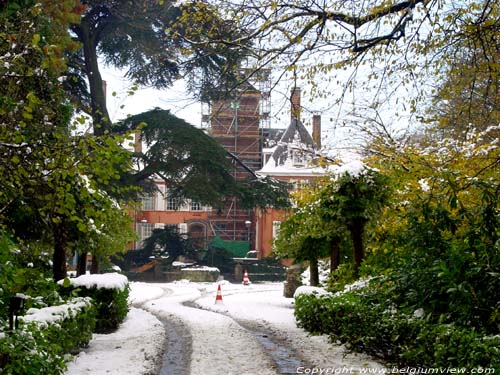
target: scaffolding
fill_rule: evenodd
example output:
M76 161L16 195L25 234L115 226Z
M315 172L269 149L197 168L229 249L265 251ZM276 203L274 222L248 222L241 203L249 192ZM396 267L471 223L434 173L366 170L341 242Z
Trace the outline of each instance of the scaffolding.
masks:
M246 70L241 71L242 76L252 77L234 90L231 98L202 104L202 127L227 150L234 155L251 169L255 171L262 167L262 128L268 128L270 123L271 103L270 94L272 83L270 69L253 72ZM254 232L248 223L252 223L253 229L255 224L253 211L240 209L238 200L233 198L227 201L223 209L212 215L209 219L213 234L219 236L225 240L241 240L246 238L252 242L249 234ZM248 172L235 165L234 170L235 179L243 179L248 177Z
M246 92L248 92L248 87L252 87L254 91L258 94L259 100L258 112L259 124L259 128L270 128L271 106L271 90L272 86L271 71L270 69L263 69L254 72L250 69L241 69L241 77L250 77L242 84L233 90L233 97L227 100L228 103L237 100ZM222 115L221 108L214 108L215 103L207 102L201 102L201 109L202 116L201 125L201 129L207 129L211 134L213 120L217 118L218 115ZM249 108L242 108L242 111L244 111Z

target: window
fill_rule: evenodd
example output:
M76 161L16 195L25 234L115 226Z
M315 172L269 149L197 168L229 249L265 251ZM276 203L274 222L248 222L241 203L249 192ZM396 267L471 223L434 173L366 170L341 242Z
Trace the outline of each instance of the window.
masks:
M165 224L165 229L169 229L173 232L178 232L178 228L177 224Z
M191 211L202 211L202 207L201 203L200 203L196 201L191 201Z
M167 196L166 203L166 210L177 211L179 208L179 199L171 196Z
M151 236L153 230L155 225L150 223L140 223L139 226L139 239L140 247L144 247L144 241Z
M293 161L293 165L297 166L301 166L305 165L305 157L302 151L293 151L292 154Z
M143 211L150 211L154 210L154 195L152 194L144 196L141 197L141 206Z

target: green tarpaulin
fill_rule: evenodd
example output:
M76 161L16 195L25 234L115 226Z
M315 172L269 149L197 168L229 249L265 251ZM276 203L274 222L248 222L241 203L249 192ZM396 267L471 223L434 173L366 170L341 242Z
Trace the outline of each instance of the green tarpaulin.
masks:
M245 258L249 250L249 241L226 241L222 240L218 235L210 242L213 247L220 248L224 249L231 253L233 257L240 258Z

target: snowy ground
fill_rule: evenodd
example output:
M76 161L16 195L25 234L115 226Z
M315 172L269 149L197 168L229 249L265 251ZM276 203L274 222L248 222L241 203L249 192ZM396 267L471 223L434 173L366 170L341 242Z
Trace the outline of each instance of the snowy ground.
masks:
M293 299L283 298L283 285L279 283L254 284L247 286L220 282L223 302L215 304L218 283L201 283L177 282L161 284L131 283L130 299L133 306L127 320L116 333L108 335L96 335L89 347L70 364L66 375L83 374L159 374L158 366L165 343L166 331L159 320L169 322L177 329L176 337L169 337L175 341L190 341L182 344L181 353L168 361L184 361L176 366L184 370L170 370L164 367L161 374L179 375L183 374L198 375L223 374L233 375L261 375L282 373L283 369L269 352L280 350L263 344L256 337L256 332L263 332L264 339L271 338L281 346L294 353L298 361L293 373L309 373L323 369L329 373L358 373L360 368L382 368L383 366L364 356L346 353L342 347L333 345L323 336L310 336L296 326L293 314Z

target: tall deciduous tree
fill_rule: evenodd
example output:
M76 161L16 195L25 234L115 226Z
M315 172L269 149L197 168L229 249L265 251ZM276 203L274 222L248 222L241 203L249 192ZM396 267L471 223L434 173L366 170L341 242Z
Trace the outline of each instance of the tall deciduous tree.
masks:
M450 136L465 140L474 130L483 131L492 125L500 123L500 77L498 69L488 65L490 60L496 60L500 50L491 52L487 55L482 51L470 51L470 48L478 48L473 46L463 47L461 55L457 57L457 61L447 69L447 74L433 99L429 112L429 121L434 125L433 130L434 134L441 138ZM488 138L481 141L487 142L499 137L500 132L488 132ZM492 42L494 47L497 42L491 41Z
M81 108L92 115L94 134L98 136L110 132L122 132L123 126L112 126L107 112L102 79L99 68L99 58L109 65L126 70L126 77L138 85L164 89L180 78L186 78L190 90L200 98L224 95L225 91L236 78L240 61L246 54L245 49L224 45L191 45L180 36L189 34L194 26L206 36L223 35L228 38L242 35L232 22L224 18L219 9L206 3L178 4L172 1L147 0L134 0L125 3L111 0L83 1L83 13L79 22L72 25L71 29L82 46L80 53L70 55L70 64L75 80L68 80L69 86ZM214 204L225 194L239 195L248 207L257 204L264 206L288 204L279 194L287 190L285 186L267 179L251 179L239 185L228 171L228 165L221 161L222 147L184 122L165 111L156 110L133 117L126 121L129 130L141 122L149 124L143 129L143 138L151 148L147 152L137 156L142 169L137 173L124 174L121 180L131 185L147 185L152 176L162 176L178 194ZM88 91L82 82L88 80ZM182 160L183 153L191 156Z
M339 265L340 257L340 245L344 237L350 236L353 248L354 270L356 275L364 258L365 252L363 242L367 223L376 217L387 202L390 194L386 176L364 166L362 171L352 172L343 171L334 176L325 179L315 188L303 191L297 195L297 208L281 225L278 237L275 241L275 254L281 257L287 257L310 261L312 265L316 264L318 258L330 256L332 272ZM317 271L312 271L311 280Z
M310 274L311 285L318 285L318 259L330 256L330 271L332 272L340 265L340 243L347 232L344 224L338 216L328 215L329 211L324 205L319 204L319 197L321 193L323 184L327 182L327 178L309 186L300 191L294 193L293 196L296 208L280 226L279 234L274 243L275 247L273 253L277 256L283 258L293 258L297 261L308 261L310 265Z
M63 54L75 46L67 32L69 22L78 22L79 3L72 0L54 4L49 1L40 3L22 2L10 2L1 5L1 23L0 44L2 59L0 70L1 87L0 96L0 171L5 177L0 192L0 218L3 226L17 237L29 240L41 233L53 246L53 273L56 280L66 276L66 265L68 250L86 234L92 232L92 222L100 224L112 215L114 202L100 189L105 188L110 194L118 195L124 188L118 184L121 173L129 168L129 153L119 145L125 140L122 136L110 135L98 138L72 135L71 118L73 111L61 84L66 67ZM120 236L129 226L121 220L123 225L113 233L102 230L111 236Z
M386 120L374 121L370 114L377 110L391 93L397 92L398 96L392 103L392 109L397 108L396 112L407 113L408 108L416 112L433 94L444 94L444 89L439 93L434 89L446 75L450 67L456 66L455 73L460 81L460 72L467 67L467 83L470 87L463 92L475 95L464 97L463 113L478 108L474 103L486 104L477 93L491 93L497 83L486 87L484 77L493 78L498 75L500 10L498 2L487 0L476 0L459 2L452 0L385 0L359 1L255 0L240 2L214 0L215 5L222 9L229 19L237 20L241 28L248 30L239 38L228 38L223 35L200 36L194 26L181 36L193 45L222 45L245 48L251 57L254 70L248 71L251 76L256 70L276 65L284 75L289 70L312 86L312 90L331 98L331 102L343 100L345 93L351 92L353 85L360 84L364 93L370 92L370 98L363 94L365 101L356 108L357 116L367 120L371 126L365 128L373 134L373 127L378 126L382 128ZM408 91L403 97L396 89L402 86ZM242 45L252 39L254 48ZM362 75L357 83L356 77L361 70ZM339 91L338 82L345 82ZM322 82L331 83L319 88Z

